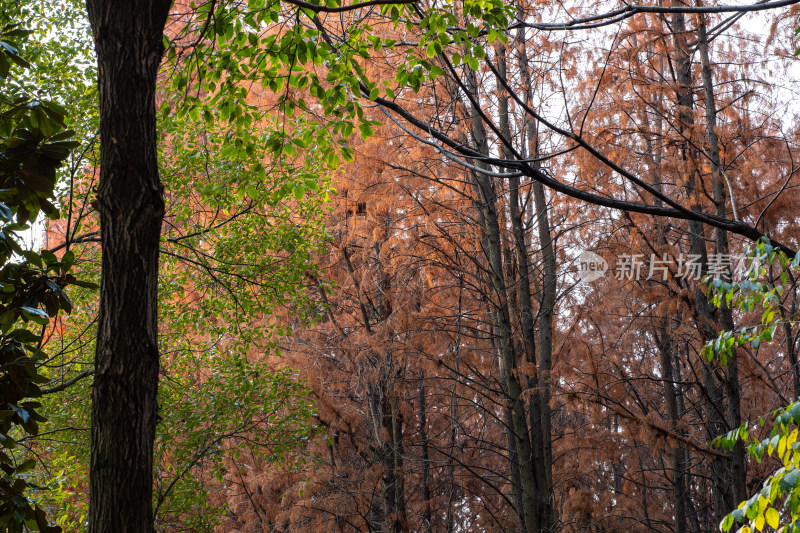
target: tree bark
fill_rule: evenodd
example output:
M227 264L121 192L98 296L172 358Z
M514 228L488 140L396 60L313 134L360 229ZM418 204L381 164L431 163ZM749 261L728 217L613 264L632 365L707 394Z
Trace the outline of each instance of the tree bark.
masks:
M164 206L157 164L155 95L157 74L163 51L162 34L170 7L170 0L133 0L126 2L87 0L87 7L94 38L98 64L101 151L100 176L96 205L99 212L103 247L99 318L92 403L89 521L89 532L153 532L152 489L153 445L158 414L157 399L159 356L157 337L157 287L159 242Z
M674 342L668 329L668 321L665 319L660 321L658 330L655 334L657 347L660 355L660 362L664 395L667 412L668 423L671 430L679 433L678 423L680 416L678 408L675 386L676 381L673 374ZM672 472L672 486L675 521L675 533L686 533L686 488L684 471L685 453L682 446L678 443L670 443L670 468Z
M391 453L393 473L393 509L390 532L395 533L408 533L408 523L406 506L405 479L403 453L403 417L400 411L397 398L394 394L389 401L390 415L390 432L392 440Z
M427 426L426 397L425 375L421 371L419 376L418 393L419 425L422 462L421 486L423 506L421 531L427 533L431 532L433 523L431 505L430 476L430 471Z
M542 507L543 515L542 523L545 530L553 530L556 519L552 497L553 486L552 477L553 459L552 452L551 401L550 375L552 368L553 342L553 326L557 293L557 272L554 242L549 221L548 208L545 189L540 181L531 180L531 189L533 197L538 238L542 256L543 276L542 285L539 291L539 313L538 388L537 393L541 414L541 419L539 435L532 435L532 439L539 438L543 456L543 496L547 498ZM527 87L525 98L527 105L531 105L534 100L534 89L526 47L524 45L524 31L519 30L516 37L519 54L519 66L523 85ZM529 157L536 158L540 157L538 123L530 119L526 126L526 132ZM536 162L532 164L538 171L540 163Z
M698 32L698 49L700 53L704 93L707 137L711 167L714 203L717 215L726 216L726 196L724 178L722 174L719 141L716 131L717 112L713 88L711 65L708 47L708 39L704 14L699 17ZM730 429L738 427L742 424L738 362L735 350L725 364L725 382L727 421ZM731 464L731 490L734 500L733 507L722 512L733 510L737 504L747 498L744 442L737 441L732 451ZM728 236L725 230L717 228L715 232L715 251L720 256L729 256ZM723 302L719 311L720 325L722 329L731 331L735 328L731 309Z
M508 301L508 293L504 277L501 236L497 207L497 191L491 178L482 173L472 171L471 177L484 224L483 241L488 262L488 272L494 297L491 304L494 324L497 335L497 346L504 389L510 409L511 418L508 422L513 433L519 460L520 479L522 487L522 509L527 533L539 532L538 494L532 461L532 451L529 436L521 385L515 372L516 360L512 338L512 327ZM470 108L471 132L477 150L488 155L488 143L484 125L476 109ZM478 97L477 78L471 70L467 77L467 86L475 102ZM487 168L483 162L475 162L481 168Z
M687 30L683 13L675 13L672 19L672 27L676 56L676 74L678 85L678 128L686 139L691 139L694 122L693 111L694 105L692 87L691 55L687 39ZM712 521L717 523L738 504L737 494L739 489L738 472L733 472L736 462L735 453L730 457L713 457L710 466L712 482ZM703 379L707 400L705 407L707 433L710 440L730 429L728 418L731 414L731 399L726 400L715 375L707 362L703 361ZM695 316L697 320L697 327L703 342L716 338L718 325L713 308L698 284L694 290ZM689 177L685 186L686 193L694 211L701 211L697 188L698 173L696 168L697 152L687 141L683 146L683 157ZM703 224L698 221L689 221L690 252L700 257L704 267L703 274L707 274L708 256L705 241ZM731 392L726 384L722 384L726 391ZM730 377L728 368L725 377Z
M519 194L520 182L518 176L509 177L509 211L519 274L519 278L516 282L519 294L520 318L526 361L537 365L537 375L528 379L528 387L534 390L529 400L530 438L532 454L530 466L536 484L537 512L538 522L535 526L537 531L550 531L553 523L552 492L551 480L552 464L551 453L549 372L551 368L552 340L552 313L555 302L555 264L548 252L553 253L547 220L547 208L541 191L534 188L533 192L540 240L545 235L546 242L542 241L544 260L544 286L539 303L539 338L540 342L539 357L537 362L536 338L534 323L533 300L530 288L532 267L525 238ZM499 122L501 132L510 142L511 133L508 115L508 99L504 96L498 96ZM498 48L498 74L506 79L507 65L505 45ZM521 71L524 82L530 85L530 77L526 57ZM527 133L529 137L536 135L535 128L530 120ZM509 159L514 157L504 148L504 156ZM525 49L521 42L518 49Z

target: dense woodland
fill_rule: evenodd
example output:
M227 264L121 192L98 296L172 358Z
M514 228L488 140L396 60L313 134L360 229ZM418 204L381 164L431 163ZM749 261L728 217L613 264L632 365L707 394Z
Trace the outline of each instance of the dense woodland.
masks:
M0 354L0 531L131 532L626 532L800 531L800 365L799 253L800 139L797 0L727 3L669 0L636 3L473 0L422 1L184 0L4 0L0 18ZM584 251L608 265L606 273L587 280Z

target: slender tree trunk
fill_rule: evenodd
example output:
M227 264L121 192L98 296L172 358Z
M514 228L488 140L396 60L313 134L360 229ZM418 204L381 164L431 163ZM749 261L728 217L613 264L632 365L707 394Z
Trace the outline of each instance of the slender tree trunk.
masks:
M167 0L132 0L124 2L105 0L86 0L97 53L99 81L101 157L100 176L96 205L99 212L102 243L102 274L92 407L89 513L89 532L153 532L152 489L153 445L158 414L157 395L159 356L157 337L157 287L159 240L164 207L157 163L155 94L156 78L163 51L162 35L171 2Z
M457 425L458 407L456 397L456 386L454 383L450 399L450 415L449 448L447 467L447 477L449 492L445 520L445 529L446 533L453 533L455 530L455 520L453 510L453 506L456 498L455 465L454 456L457 444L457 433L458 429ZM456 368L458 371L458 360L456 360Z
M390 420L391 452L393 475L393 511L391 521L391 533L408 533L408 524L406 506L405 483L403 452L403 418L396 395L393 394L389 402L391 418Z
M445 533L453 533L455 529L455 519L453 509L454 503L458 495L456 490L454 454L458 443L459 413L457 392L458 383L454 380L450 394L449 411L450 426L449 431L449 452L447 456L447 477L449 492L445 520ZM458 291L456 340L454 350L454 369L457 376L460 372L460 352L462 337L463 296L464 292L464 273L458 275Z
M537 362L533 304L531 289L531 266L526 242L519 197L520 181L518 177L510 177L509 181L509 210L519 275L517 281L522 330L526 361L537 366L537 375L528 379L528 387L534 390L529 403L530 435L532 454L531 462L532 474L535 480L539 523L535 525L537 531L548 531L552 528L553 514L551 499L551 475L549 387L548 378L550 367L552 336L545 338L552 326L552 314L541 304L549 304L551 311L555 301L540 301L540 341L545 340L542 344L541 357ZM507 140L511 140L507 97L498 96L500 129ZM505 79L507 70L506 49L501 45L498 49L498 72ZM545 260L545 286L549 280L555 285L555 279L550 280L547 260ZM549 287L545 287L543 299L550 295ZM505 152L505 158L511 158L512 154ZM542 229L541 218L537 226ZM537 216L540 207L537 203ZM546 222L546 205L544 216Z
M430 472L428 443L427 426L426 397L425 378L424 373L420 372L418 390L419 427L421 444L422 468L421 480L422 504L423 508L422 517L422 524L421 531L426 533L432 530L431 494L430 489Z
M660 322L659 330L656 334L656 342L660 356L662 379L669 428L677 432L679 415L673 370L674 344L665 319ZM685 495L686 489L684 471L684 450L678 443L670 445L670 468L672 472L672 481L673 502L675 518L675 533L686 533L686 500Z
M705 106L706 126L713 185L713 197L717 215L726 217L726 196L724 178L722 174L719 143L716 131L717 113L713 89L711 66L708 47L708 40L705 22L705 15L700 15L698 27L698 49L701 59ZM737 428L742 424L741 413L738 361L735 350L728 359L725 365L726 414L729 428ZM734 509L739 502L747 498L744 442L738 440L732 451L731 464L731 490L735 506L722 510L725 514ZM717 228L715 232L716 239L715 250L718 256L729 257L729 249L727 231ZM719 311L720 328L731 331L735 328L731 310L724 302Z
M498 351L500 355L501 373L511 410L510 426L513 431L520 465L520 474L526 531L532 533L537 531L536 527L539 523L536 484L531 465L532 453L520 383L515 373L516 361L512 339L512 328L508 303L508 295L504 277L501 236L497 208L497 193L491 178L479 172L471 172L483 216L487 259L492 292L493 317L497 334ZM488 154L488 144L484 126L476 110L471 108L471 132L477 148L481 153ZM471 71L467 76L467 85L473 99L477 101L478 94L476 74ZM475 162L479 167L484 168L483 162Z
M672 19L672 30L675 43L676 59L676 73L678 85L678 128L687 139L691 139L694 122L691 65L691 55L686 35L687 31L683 14L675 13ZM713 521L718 522L738 503L734 494L738 491L738 481L734 479L732 468L734 461L729 458L716 456L711 460L710 467L712 482ZM703 379L705 391L708 399L705 406L706 422L709 439L726 432L728 428L726 417L729 413L728 404L713 372L708 363L703 361ZM694 290L694 299L698 329L704 342L716 336L717 323L713 309L699 285ZM683 147L683 156L688 177L685 188L693 210L700 210L700 204L696 190L698 177L696 167L697 155L687 141ZM689 221L690 253L700 257L706 274L708 261L703 224L696 221Z
M533 180L531 185L538 237L542 255L543 277L539 298L539 315L538 386L537 393L539 400L541 419L539 435L531 438L540 438L543 457L544 492L547 498L546 514L542 522L545 530L551 530L555 522L555 513L552 501L552 470L553 464L551 414L550 404L551 394L551 378L553 347L553 325L557 292L557 275L554 243L550 226L545 188L541 182ZM517 44L519 52L519 66L523 85L527 87L525 98L528 105L533 103L533 86L524 38L524 30L517 32ZM540 155L537 123L529 120L526 126L526 133L529 157L538 158ZM540 166L537 161L534 166Z
M526 519L524 511L523 488L521 476L519 455L517 446L517 442L512 425L513 415L511 407L507 405L504 410L506 443L509 460L512 487L514 502L518 516L520 533L526 533ZM501 383L502 392L507 395L507 391L505 383Z
M372 442L372 457L375 463L382 467L380 487L373 493L370 505L369 526L371 531L386 533L392 532L391 516L394 510L394 467L392 457L393 428L391 426L391 416L386 398L386 381L382 379L375 383L367 383L369 409L371 421L370 427ZM384 439L387 435L389 440Z
M685 491L684 492L684 506L687 515L689 530L692 533L699 533L701 529L695 500L690 489L692 483L690 479L691 471L691 457L688 451L685 447L681 446L682 455L681 459L684 465L683 471ZM675 381L675 386L677 405L677 410L679 417L686 412L686 408L684 398L684 388L679 354L675 353L673 359L673 377ZM682 434L687 434L684 429Z
M649 486L647 482L646 469L642 455L639 455L639 467L641 491L641 495L642 501L641 505L643 516L642 521L649 532L655 530L652 525L652 521L649 512L650 505L648 498L649 490Z
M541 436L543 443L546 484L549 494L552 490L552 469L553 465L551 415L550 405L551 393L551 380L553 345L553 325L557 292L557 278L554 243L549 222L547 203L544 186L539 182L532 182L532 186L535 204L538 235L542 252L544 275L539 304L539 357L540 391L542 410L542 427ZM552 502L549 509L552 511Z

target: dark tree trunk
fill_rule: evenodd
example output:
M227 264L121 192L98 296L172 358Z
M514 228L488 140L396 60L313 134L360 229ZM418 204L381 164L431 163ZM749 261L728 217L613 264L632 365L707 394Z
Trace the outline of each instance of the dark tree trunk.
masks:
M393 396L389 403L390 412L391 456L394 475L393 484L393 511L390 530L394 533L408 533L408 523L406 505L404 464L403 455L403 416L399 409L399 403L396 396Z
M711 163L714 202L717 215L726 216L726 197L724 181L722 174L719 140L716 132L717 114L708 45L708 39L704 16L698 18L698 49L700 53L705 103L707 138ZM728 427L732 429L741 426L741 406L738 361L735 350L728 359L725 365L726 410ZM733 506L747 498L744 442L737 441L732 451L731 462L731 491L734 499ZM729 248L727 232L717 227L715 233L715 253L725 256L729 256ZM720 325L722 329L732 331L735 327L731 309L723 302L719 312ZM736 507L721 510L726 513Z
M532 423L532 439L538 439L538 443L534 443L533 448L541 450L542 486L540 505L541 526L543 531L552 531L556 519L552 496L553 487L552 480L553 459L552 454L551 400L550 374L552 367L553 341L553 326L557 293L557 274L554 241L549 222L548 208L544 186L539 181L531 181L531 190L534 200L535 217L542 259L543 282L539 292L539 316L538 385L536 394L540 415L536 430ZM517 35L519 55L518 61L521 77L527 88L525 99L529 106L534 100L534 87L531 76L529 62L524 44L524 33L521 29ZM537 122L528 120L526 131L529 157L538 158L540 155ZM538 169L540 163L536 162L532 165Z
M427 426L426 397L425 378L424 373L420 372L418 390L419 427L422 462L421 486L423 505L421 532L430 533L432 529L433 522L431 504L430 477L430 471Z
M679 428L680 413L678 407L676 388L676 380L673 374L674 364L674 342L669 331L667 320L662 320L655 334L656 342L660 357L660 363L663 380L663 387L669 427L678 434L682 434ZM670 444L670 467L672 474L671 480L676 533L686 533L686 488L684 471L685 467L685 451L678 442Z
M475 194L476 207L480 210L484 226L481 240L487 260L487 271L494 300L491 304L503 385L510 409L511 419L507 421L515 439L516 451L519 462L520 479L522 488L522 508L526 532L531 533L536 532L539 521L537 504L539 500L531 462L532 454L521 384L515 371L517 359L512 338L513 331L509 307L509 299L503 271L503 248L497 206L498 194L494 183L490 177L480 172L472 172L470 177L472 181L471 186ZM471 126L470 130L476 149L484 154L489 154L488 142L484 125L476 109L470 106ZM473 71L467 74L467 87L473 100L477 103L478 91L478 81ZM512 471L514 449L509 451ZM476 166L489 170L484 163L480 162Z
M92 431L89 512L89 532L153 532L152 489L153 444L157 419L157 389L159 362L157 339L157 285L159 241L164 205L157 166L155 93L157 72L163 52L162 35L170 5L170 0L132 0L124 2L105 0L86 0L98 61L101 153L100 178L96 204L100 215L102 244L102 273L99 320L92 399Z
M726 383L720 383L709 364L703 361L703 378L707 399L705 407L707 434L710 439L722 434L738 425L736 418L738 410L738 390L734 397L730 397L731 386L739 382L734 356L725 369ZM737 447L729 457L714 457L709 464L712 483L713 521L717 523L744 498L737 496L744 486L742 475L744 474L742 448ZM672 19L672 29L676 52L675 69L678 85L678 127L685 139L691 139L694 120L692 112L694 105L692 88L693 84L691 62L692 55L687 40L687 30L683 13L675 13ZM715 338L719 327L725 327L725 322L720 322L706 296L697 284L694 291L697 326L703 342ZM690 175L685 186L687 197L692 204L692 210L700 211L700 199L697 181L700 176L689 162L698 158L697 150L687 142L683 146L683 157ZM703 274L708 273L708 260L703 223L696 221L688 221L690 252L700 257L704 266ZM719 250L719 240L715 249Z
M552 465L550 448L551 436L550 432L549 375L552 349L551 320L555 294L555 278L549 279L547 250L552 251L548 226L546 230L547 242L542 243L545 260L545 286L540 303L540 359L536 359L536 337L534 323L533 298L530 288L532 280L532 270L526 242L519 190L521 186L519 177L509 177L509 212L519 273L518 285L520 318L526 362L537 364L537 375L528 379L528 387L533 390L528 405L530 425L530 438L532 454L530 464L536 485L536 500L538 522L535 526L536 531L551 531L553 523L553 513L551 495L551 477ZM511 133L508 115L508 98L498 95L499 119L500 131L510 143ZM542 236L543 223L548 223L542 188L541 195L534 191L540 240ZM498 49L498 74L505 79L507 70L506 49L501 45ZM521 69L522 79L530 83L526 57ZM529 136L537 135L531 121L527 132ZM504 146L503 151L505 158L512 159L513 155ZM553 292L553 302L546 299Z

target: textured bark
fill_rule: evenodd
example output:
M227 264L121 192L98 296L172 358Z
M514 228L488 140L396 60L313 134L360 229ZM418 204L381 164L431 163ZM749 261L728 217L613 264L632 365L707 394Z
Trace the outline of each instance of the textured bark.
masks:
M542 422L540 437L542 441L544 472L548 498L548 526L552 526L555 519L552 501L552 468L553 464L552 443L551 410L550 406L551 394L551 379L553 344L553 327L557 290L557 275L554 244L550 226L544 186L538 182L531 182L535 205L538 236L542 250L543 268L544 273L539 302L539 341L538 362L540 377L540 386L539 395L541 399ZM533 157L539 157L537 152Z
M449 410L450 408L449 447L449 452L447 455L447 485L450 490L447 504L445 520L445 529L446 533L453 533L455 530L455 520L453 508L456 497L455 463L454 458L458 442L458 416L457 389L455 383L451 390ZM455 369L458 370L458 353L456 353Z
M421 488L423 504L422 525L421 531L430 532L433 524L431 505L430 472L427 427L426 397L425 378L424 373L421 372L419 378L418 394L419 426L421 453L422 461Z
M537 375L528 379L528 387L534 390L529 403L530 437L532 454L530 466L536 485L537 512L538 522L535 526L536 531L550 531L553 524L551 473L552 469L551 453L549 372L551 367L552 341L552 312L555 301L555 263L553 258L547 258L547 251L553 252L547 221L546 204L543 204L543 190L534 192L540 241L544 229L547 242L543 243L545 280L540 302L539 357L537 361L536 338L534 323L533 298L531 293L532 269L525 237L519 196L520 180L515 176L509 178L509 210L519 275L518 285L520 314L526 361L537 365ZM507 140L511 141L511 132L508 117L508 99L499 95L498 100L500 130ZM507 70L505 46L499 46L498 51L498 72L505 80ZM535 136L536 132L530 120L527 136ZM529 78L526 61L523 70L523 79ZM504 150L504 156L510 160L514 156Z
M447 455L447 484L449 491L445 519L445 533L453 533L455 529L455 519L453 511L454 504L458 495L456 490L455 463L454 459L458 443L459 419L458 386L454 380L450 391L449 406L449 451ZM460 350L462 343L462 327L464 284L464 275L458 275L457 329L456 342L453 348L454 356L454 369L457 375L461 372L460 363Z
M704 16L700 16L698 27L698 48L701 58L706 125L709 157L711 161L713 196L716 212L719 216L726 216L726 194L721 165L719 141L716 131L717 121L717 113L713 87L711 66L708 47L708 39ZM729 429L738 427L742 424L738 361L735 351L725 364L726 415ZM738 440L732 451L731 464L731 490L735 505L747 498L744 443ZM716 228L715 233L715 253L727 256L729 252L728 238L726 230ZM731 331L735 328L731 309L724 302L719 312L720 325L722 329ZM736 507L732 507L723 511L728 512Z
M552 415L550 406L551 394L550 376L552 368L553 340L553 327L557 290L557 271L554 242L550 226L545 189L541 182L532 180L531 186L539 244L541 248L543 275L542 285L539 291L539 329L538 333L539 341L538 360L539 384L537 395L539 399L541 416L540 429L532 438L538 438L541 442L543 474L543 492L547 499L542 511L542 530L551 531L554 527L556 518L552 498L553 485L552 478L553 457L552 452L552 434L551 419ZM518 31L517 36L519 55L519 68L523 83L528 89L524 97L528 106L534 101L534 91L523 31ZM528 147L528 156L536 159L540 157L539 144L539 134L536 121L527 121L526 132ZM539 167L538 161L532 164L538 171Z
M538 531L537 526L540 522L538 510L538 494L532 461L532 452L520 382L515 372L517 359L514 351L508 293L504 277L501 235L497 206L497 191L491 178L479 172L471 172L471 178L484 224L484 236L482 240L488 263L488 273L493 294L492 311L504 390L510 407L510 418L508 422L514 438L519 461L519 469L522 492L522 508L526 532L531 533ZM477 110L471 106L471 133L477 150L488 155L488 142L483 122ZM467 86L473 101L478 102L477 78L471 70L467 77ZM475 162L479 167L486 168L483 162Z
M399 408L397 397L393 395L389 403L391 417L389 421L392 440L391 454L393 473L392 495L393 499L393 509L390 532L395 533L408 533L408 523L406 505L405 482L403 454L403 418Z
M668 330L667 321L662 319L659 329L656 333L656 341L659 353L663 380L663 387L669 427L675 432L679 432L678 426L679 414L675 384L675 378L673 374L674 347L674 342ZM673 442L670 446L670 468L672 472L672 486L676 533L686 533L686 519L687 515L686 506L686 486L684 473L685 465L685 453L681 445Z
M90 532L153 532L152 487L153 444L157 419L157 388L159 364L157 337L157 285L159 241L164 205L157 166L155 90L157 73L163 51L162 34L170 5L168 0L116 2L108 0L86 0L98 58L101 154L97 207L100 217L102 244L102 276L92 404L89 522Z
M691 54L687 40L687 32L684 15L679 13L672 16L672 30L675 43L675 69L678 85L678 128L687 139L691 139L694 122L692 111L694 107L692 88ZM713 505L711 521L717 523L742 500L738 496L740 485L739 476L743 469L737 468L737 451L729 457L715 456L711 461L712 499ZM726 400L724 392L730 393L730 385L723 384L723 390L709 364L703 361L703 380L707 401L705 405L707 435L709 440L728 431L731 421L726 419L732 416L731 402L738 402L738 396ZM719 326L713 308L698 284L694 291L695 316L698 330L704 342L715 338ZM697 172L694 164L699 154L686 142L683 147L684 157L689 175L685 189L693 210L700 211L697 187ZM705 241L703 224L698 221L689 221L690 253L700 256L704 267L709 263ZM731 377L730 368L726 368L726 382Z

